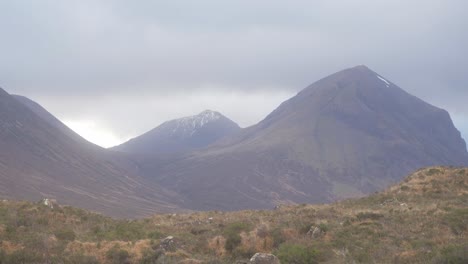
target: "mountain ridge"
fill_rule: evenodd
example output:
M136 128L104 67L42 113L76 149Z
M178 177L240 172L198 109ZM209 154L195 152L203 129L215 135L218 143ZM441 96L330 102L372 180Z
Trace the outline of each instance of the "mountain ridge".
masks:
M78 142L85 144L92 144L98 147L98 146L88 141L83 138L77 133L63 123L56 117L49 112L43 107L38 103L32 100L25 96L13 94L11 96L30 109L45 121L61 130L64 133Z

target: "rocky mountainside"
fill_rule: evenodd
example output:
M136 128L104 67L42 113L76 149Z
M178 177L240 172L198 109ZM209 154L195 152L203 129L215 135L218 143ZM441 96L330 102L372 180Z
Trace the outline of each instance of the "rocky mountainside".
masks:
M218 112L206 110L196 115L168 121L148 132L131 140L113 148L115 150L131 153L162 154L184 152L203 148L222 138L240 131L240 127L235 123Z
M314 83L283 103L262 121L218 142L207 149L180 157L177 161L163 162L147 161L140 166L143 174L163 186L184 196L184 206L193 209L218 209L273 208L276 204L293 203L328 202L343 198L359 196L379 190L399 180L412 171L425 166L438 165L468 165L468 156L465 143L446 111L433 106L409 94L387 79L364 66L357 66L331 75Z
M40 106L25 98L13 97L0 88L0 197L10 199L10 198L36 200L43 198L50 198L55 199L62 203L98 211L114 216L125 217L131 217L149 215L156 212L177 210L173 203L177 202L176 195L159 187L157 184L148 182L130 171L131 162L116 154L92 144L81 138L52 116Z

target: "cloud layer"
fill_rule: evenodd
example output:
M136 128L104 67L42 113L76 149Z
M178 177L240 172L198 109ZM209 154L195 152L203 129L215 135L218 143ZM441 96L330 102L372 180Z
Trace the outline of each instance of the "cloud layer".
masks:
M122 140L137 135L168 118L189 114L209 108L223 112L245 126L255 123L284 99L320 78L342 69L360 64L365 64L409 92L450 112L467 139L468 133L468 73L468 35L467 0L453 0L378 1L372 0L339 1L335 0L309 1L240 0L234 1L158 1L90 0L72 1L40 0L0 1L0 22L0 85L10 92L25 95L37 100L56 115L70 122L96 122L95 129L110 131Z

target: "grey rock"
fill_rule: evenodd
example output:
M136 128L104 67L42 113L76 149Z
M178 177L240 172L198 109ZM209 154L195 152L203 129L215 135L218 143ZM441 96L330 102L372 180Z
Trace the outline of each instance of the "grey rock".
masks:
M251 258L249 263L254 264L280 264L280 262L278 258L275 255L266 253L257 253Z
M55 209L53 208L58 207L58 205L57 201L54 199L45 198L41 200L41 203L45 206L49 207L51 209Z
M159 248L164 251L175 251L176 247L176 243L173 236L169 236L161 240Z
M313 226L312 225L310 229L307 233L307 235L311 236L313 238L317 238L323 235L324 234L323 229L322 231L319 227Z

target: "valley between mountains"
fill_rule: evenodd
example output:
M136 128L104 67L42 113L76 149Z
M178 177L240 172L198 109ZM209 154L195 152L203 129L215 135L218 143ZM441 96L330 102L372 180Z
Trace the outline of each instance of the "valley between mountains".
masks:
M70 129L38 104L22 96L13 96L0 89L0 198L36 201L44 198L55 199L61 204L74 206L121 218L137 218L159 213L214 210L272 209L276 206L309 203L327 203L347 198L360 197L383 189L402 180L408 174L422 167L443 165L452 166L468 166L468 155L465 142L454 125L447 111L433 106L406 92L391 81L364 66L357 66L333 74L315 82L282 104L261 121L251 127L241 128L233 121L219 112L208 110L193 116L168 121L146 133L111 149L104 149L88 142Z

